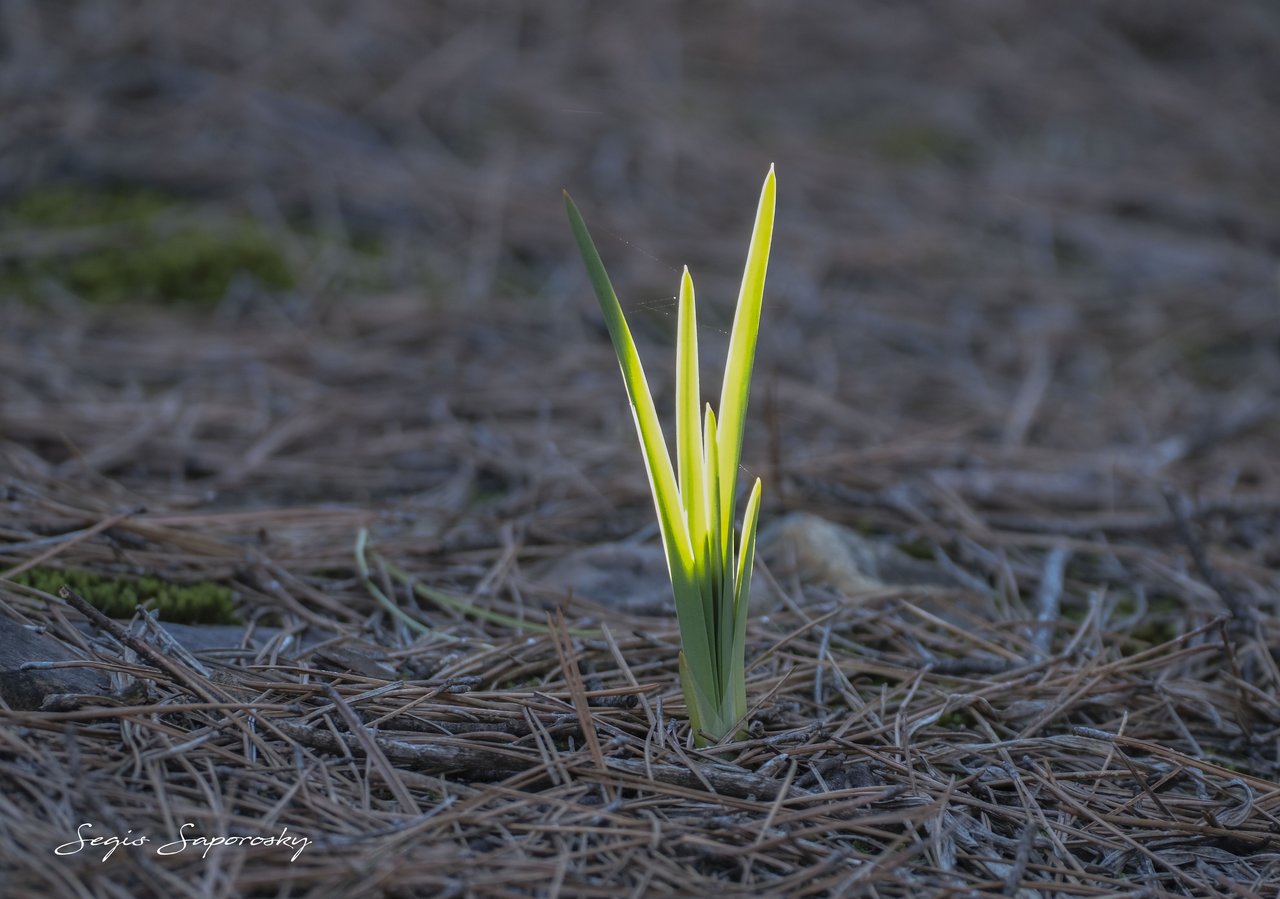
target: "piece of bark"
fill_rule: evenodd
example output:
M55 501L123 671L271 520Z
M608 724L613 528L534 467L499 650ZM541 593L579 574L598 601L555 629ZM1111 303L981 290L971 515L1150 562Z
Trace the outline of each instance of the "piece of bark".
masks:
M185 624L161 621L159 625L185 649L192 653L232 651L241 648L246 629L243 625ZM260 628L254 630L249 646L255 649L262 647L279 633L279 628ZM96 629L88 622L80 622L76 624L83 633L92 634ZM130 622L122 620L121 625L127 628ZM316 642L308 639L307 643Z
M249 639L245 640L246 628L242 625L189 624L161 621L157 625L183 649L198 656L222 654L251 655L281 634L278 627L259 627L253 630ZM313 661L322 669L353 673L390 680L398 678L396 670L387 664L385 655L372 649L327 645L313 656ZM310 647L328 643L332 634L309 632L295 640L290 657L305 656ZM78 622L77 627L87 635L97 630L90 622ZM156 643L156 637L143 631L138 637L149 644ZM130 622L120 621L121 626L129 628Z
M11 708L17 710L35 710L41 707L46 697L55 694L85 694L103 696L113 694L110 681L106 674L92 667L24 668L27 663L76 661L80 658L58 639L9 618L1 618L0 623L0 698Z

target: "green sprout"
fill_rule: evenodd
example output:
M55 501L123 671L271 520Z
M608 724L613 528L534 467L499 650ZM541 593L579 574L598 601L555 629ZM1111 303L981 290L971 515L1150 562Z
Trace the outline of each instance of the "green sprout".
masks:
M601 308L618 358L634 418L654 500L675 600L682 647L678 659L681 684L696 740L700 746L740 733L747 715L744 660L747 611L761 492L761 480L756 480L747 503L740 538L734 532L737 475L774 218L775 177L772 165L763 185L732 328L720 401L719 421L709 403L701 420L694 288L687 266L682 273L679 300L676 376L676 447L678 482L639 356L621 307L584 221L566 191L565 200L570 224Z

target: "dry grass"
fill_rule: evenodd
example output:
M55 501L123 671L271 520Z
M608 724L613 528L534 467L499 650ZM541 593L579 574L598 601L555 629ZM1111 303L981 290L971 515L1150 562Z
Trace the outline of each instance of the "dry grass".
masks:
M860 4L856 17L827 8L693 16L674 3L639 12L393 4L212 4L176 17L165 3L0 4L12 38L0 69L0 185L14 193L56 176L154 183L200 196L211 217L239 205L273 224L304 278L286 297L238 289L212 312L90 307L49 286L41 301L0 304L0 575L34 563L232 585L248 623L243 651L185 654L90 626L60 600L0 581L0 605L17 623L43 628L115 680L116 696L61 697L41 711L0 710L0 891L12 896L397 895L1272 895L1280 878L1280 642L1275 279L1277 16L1267 3L1085 3L1034 14L1018 4ZM744 464L766 477L766 517L807 510L927 557L956 584L847 595L778 571L780 604L749 629L750 738L706 753L691 749L675 674L675 622L621 615L540 582L535 564L599 542L645 538L652 514L614 363L559 219L558 188L567 183L613 241L604 252L651 355L669 343L673 264L697 263L703 296L730 298L754 185L770 159L779 164L780 224ZM312 841L295 860L279 845L155 854L188 821L201 836L294 834ZM380 237L379 286L350 297L340 278L357 257L342 234ZM84 821L100 833L150 835L151 845L54 857ZM425 635L389 615L357 573L355 541L368 529L373 584L433 631ZM4 259L92 234L6 233ZM467 614L411 593L391 567L473 603ZM312 245L286 225L300 213L336 239Z

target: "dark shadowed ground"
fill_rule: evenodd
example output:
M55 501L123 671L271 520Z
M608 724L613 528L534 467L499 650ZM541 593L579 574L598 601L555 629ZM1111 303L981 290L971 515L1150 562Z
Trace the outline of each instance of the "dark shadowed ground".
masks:
M18 896L1273 895L1280 878L1280 539L1280 9L1268 0L1076 2L560 3L4 2L0 9L0 431L0 894ZM667 415L678 273L688 263L699 288L704 360L722 359L759 185L771 162L778 169L778 215L743 464L766 482L758 597L748 639L750 737L706 753L690 747L647 485L612 351L565 222L559 190L570 189L599 241ZM114 635L53 595L65 580L99 604L144 601L187 626ZM298 856L278 845L157 848L185 836L279 836L312 840ZM85 835L148 835L147 845L54 850Z

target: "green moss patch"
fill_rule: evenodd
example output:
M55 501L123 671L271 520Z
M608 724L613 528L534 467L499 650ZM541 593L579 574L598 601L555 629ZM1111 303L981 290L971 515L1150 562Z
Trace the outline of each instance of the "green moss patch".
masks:
M5 217L9 222L41 229L57 229L146 224L159 215L173 209L177 203L158 192L144 189L93 189L65 185L40 188L24 195L14 203Z
M41 239L28 241L33 250L11 256L0 271L0 291L31 297L38 295L40 283L55 282L92 303L116 303L126 301L208 304L223 298L235 277L248 277L270 291L291 289L297 280L285 256L262 227L245 216L228 220L200 216L191 204L147 190L101 190L73 187L48 187L26 194L0 216L0 232L41 235Z
M63 584L68 585L97 609L112 618L130 618L140 604L157 612L161 620L180 623L229 624L240 623L235 611L233 591L228 587L210 582L190 584L177 584L152 577L134 579L99 575L85 570L37 567L14 577L15 582L55 595Z

